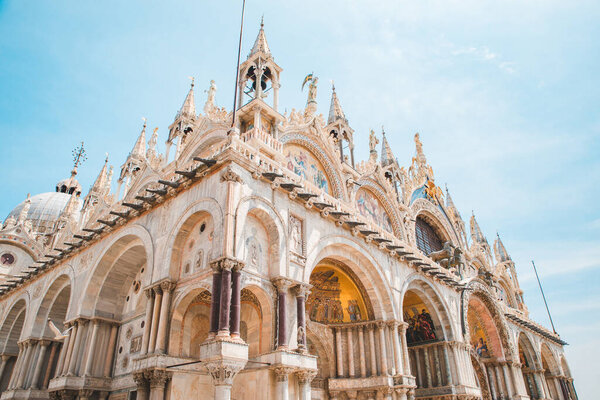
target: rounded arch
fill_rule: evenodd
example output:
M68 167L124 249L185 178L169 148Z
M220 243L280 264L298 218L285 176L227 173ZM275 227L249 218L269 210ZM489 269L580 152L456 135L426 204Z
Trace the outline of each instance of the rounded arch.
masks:
M330 194L334 197L339 199L344 196L344 192L341 178L337 171L337 169L334 165L330 156L323 150L322 146L317 143L312 139L300 133L289 133L282 136L280 139L284 147L284 153L286 145L295 145L306 148L308 152L320 162L329 181L331 183L332 189Z
M520 332L518 336L517 342L519 346L519 354L520 360L522 367L526 367L532 370L537 370L541 363L532 340L526 332Z
M85 286L84 297L80 307L79 313L110 318L119 318L131 281L138 275L140 281L138 287L146 286L151 282L154 262L153 247L150 235L146 229L139 225L132 225L124 230L110 242L106 245L105 249L95 261L95 266Z
M0 343L2 346L0 353L3 354L17 355L19 351L18 343L21 338L22 332L26 321L28 302L22 297L13 302L0 328Z
M62 329L71 303L71 276L65 274L61 274L53 280L45 291L45 294L38 308L32 328L32 336L53 336L48 326L47 320L51 319L54 324L60 329Z
M217 124L206 130L206 126L202 126L204 119L199 122L201 126L196 129L203 134L199 135L194 135L192 140L188 143L186 143L178 160L186 160L182 163L187 164L192 161L194 157L200 157L204 156L209 158L216 152L216 148L227 138L227 127L221 126Z
M273 307L272 296L268 293L259 285L252 284L243 287L241 294L241 299L240 332L241 336L249 345L249 357L257 356L271 351L273 347L275 330L273 324L276 319Z
M424 199L416 199L410 207L411 212L415 217L415 221L419 216L422 218L435 229L438 234L443 241L450 241L455 246L459 246L460 242L458 235L448 220L442 209L429 201Z
M388 197L385 191L376 183L369 179L364 179L358 182L362 185L354 194L356 206L358 207L360 214L368 218L370 215L372 220L377 223L377 220L382 220L386 215L389 219L389 229L385 228L386 222L382 222L384 226L379 225L390 233L395 235L396 237L403 238L403 233L399 216ZM365 191L371 193L382 206L384 208L382 217L378 218L371 215L376 210L370 210L367 203L369 199L367 198L360 198L360 192ZM376 211L375 214L379 214Z
M465 341L472 342L470 335L468 317L468 311L472 300L475 296L488 312L499 338L504 359L517 361L517 353L510 339L508 332L508 326L503 314L494 301L491 293L489 289L483 282L478 279L474 278L467 283L467 287L463 291L461 295L461 300L462 304L461 311L461 317Z
M453 328L455 325L452 320L448 305L439 290L417 273L412 273L405 281L401 290L399 309L403 310L402 315L402 321L409 322L405 320L405 315L404 311L405 299L409 291L415 292L417 296L421 299L429 311L433 320L435 327L440 327L443 337L438 339L452 340L456 340L457 336Z
M336 260L346 265L349 269L365 287L367 296L371 303L375 319L397 318L398 314L393 299L393 294L381 269L367 248L361 244L347 237L339 235L331 235L321 238L316 246L308 253L304 272L303 281L308 283L313 270L321 260L328 259Z
M169 277L173 279L177 278L179 265L178 261L181 254L181 250L188 235L190 229L198 223L203 218L209 215L213 225L213 244L212 248L207 256L208 261L218 258L221 254L222 249L217 244L223 243L223 225L224 218L222 209L218 202L214 199L208 198L204 198L196 201L189 205L185 211L181 214L176 223L169 233L168 238L163 249L164 255L163 259L169 263ZM153 277L159 279L162 277Z
M172 310L168 349L168 353L185 357L199 357L199 346L206 338L210 329L209 324L211 295L208 284L201 284L201 287L190 288L183 292L176 295L173 302L175 305Z
M546 373L552 375L557 376L561 374L560 367L558 359L547 343L542 343L540 353L542 362L542 366Z
M235 215L235 233L234 254L240 259L245 258L244 254L251 254L246 247L252 245L247 239L244 234L246 225L248 224L248 215L259 221L266 231L268 242L268 258L268 273L273 276L287 276L288 241L288 237L283 218L266 200L256 196L250 196L241 199L237 207Z

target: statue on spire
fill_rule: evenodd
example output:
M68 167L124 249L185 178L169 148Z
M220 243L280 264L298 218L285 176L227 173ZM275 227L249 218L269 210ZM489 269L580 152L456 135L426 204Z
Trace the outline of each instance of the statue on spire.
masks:
M205 90L205 93L207 93L207 98L206 102L204 106L204 111L207 116L210 112L214 110L216 106L215 103L215 97L217 89L216 82L213 80L210 81L210 86L208 90Z
M317 109L317 103L316 99L317 95L317 88L318 78L312 73L306 76L303 82L302 87L302 91L307 82L309 83L308 92L308 97L307 99L305 115L310 115L315 113Z
M377 152L376 147L379 143L379 141L376 136L375 132L371 129L370 131L369 142L370 155L369 162L374 163L376 162L377 158Z

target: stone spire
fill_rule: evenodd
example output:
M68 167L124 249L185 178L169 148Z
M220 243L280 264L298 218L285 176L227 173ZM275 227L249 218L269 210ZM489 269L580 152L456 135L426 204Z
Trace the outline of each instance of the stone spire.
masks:
M143 128L129 156L131 158L142 159L145 157L146 149L146 141L145 137L146 129L146 120L144 117L144 123Z
M261 20L260 29L254 44L250 52L249 57L259 52L261 52L267 55L271 55L269 47L266 38L264 30L264 16Z
M452 211L456 216L456 217L460 219L461 217L459 212L455 205L447 187L446 185L446 208L452 210Z
M108 185L108 152L105 158L105 162L92 187L90 192L99 193L103 193Z
M176 117L176 118L181 117L195 118L196 114L194 94L194 79L195 78L191 77L191 86L182 106Z
M332 82L332 92L331 101L328 119L328 125L340 119L345 122L348 122L343 111L335 90L335 87Z
M395 162L395 158L386 137L385 131L384 130L382 126L382 138L381 161L381 167L385 167L394 163Z
M508 253L503 243L500 238L498 233L497 232L497 237L494 243L494 251L496 258L498 262L502 262L511 261L510 255Z
M479 243L487 243L487 240L483 234L478 224L474 215L473 213L470 220L470 222L471 236L473 240Z
M23 223L26 221L29 210L31 206L31 198L30 193L28 193L22 209L21 209L17 222L19 223Z

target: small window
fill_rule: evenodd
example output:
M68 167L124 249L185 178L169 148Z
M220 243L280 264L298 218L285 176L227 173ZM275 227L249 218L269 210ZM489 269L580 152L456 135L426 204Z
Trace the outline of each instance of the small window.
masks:
M416 220L416 240L417 246L424 254L428 255L433 252L441 250L443 247L442 241L432 226L419 216Z

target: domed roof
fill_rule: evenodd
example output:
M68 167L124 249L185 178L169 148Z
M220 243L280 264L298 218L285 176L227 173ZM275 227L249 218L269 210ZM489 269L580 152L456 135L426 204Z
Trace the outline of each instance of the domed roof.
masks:
M61 215L72 195L60 192L49 192L36 195L30 198L30 207L27 213L26 220L30 221L34 231L43 232L53 228L55 223ZM25 200L13 209L7 218L12 217L17 220L26 202ZM81 199L75 198L76 204L74 217L78 219L81 208Z

